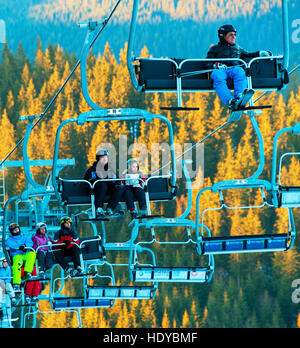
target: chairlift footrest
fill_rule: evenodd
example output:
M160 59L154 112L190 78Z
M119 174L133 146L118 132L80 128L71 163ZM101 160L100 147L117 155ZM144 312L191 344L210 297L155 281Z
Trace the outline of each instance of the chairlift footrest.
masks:
M81 278L87 276L94 276L98 273L96 272L92 272L90 273L80 273L76 275L72 276L71 274L71 277L72 279L77 278Z
M88 308L105 308L112 307L113 304L111 300L107 299L102 300L96 299L91 299L70 297L68 298L54 298L52 305L53 309L67 309Z
M217 237L206 237L200 242L202 251L202 255L215 254L221 254L244 253L265 252L269 252L286 250L288 241L290 237L288 234L280 234L276 235L272 234L273 235L259 235L239 236Z
M95 298L102 299L150 299L154 298L156 292L156 288L149 286L97 286L93 287L88 287L88 298L91 299L97 299Z
M272 108L272 105L265 105L263 106L251 106L240 108L235 110L231 110L234 112L243 111L252 110L267 109Z
M138 215L135 217L133 218L135 219L139 219L137 220L142 219L148 219L157 218L164 217L164 215L156 214L158 215Z
M209 278L209 275L212 271L210 267L136 267L133 271L134 281L139 282L186 282L195 283L193 282L202 283L207 282Z
M200 109L201 108L193 107L160 107L161 110L172 111L199 111Z

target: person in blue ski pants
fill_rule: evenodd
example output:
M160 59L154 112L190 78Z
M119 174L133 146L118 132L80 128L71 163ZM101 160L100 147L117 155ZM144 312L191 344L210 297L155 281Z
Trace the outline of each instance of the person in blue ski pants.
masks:
M215 89L217 94L222 102L231 109L233 109L238 106L242 99L244 90L247 88L247 79L245 71L242 66L242 62L237 59L243 60L258 57L267 57L273 54L269 51L258 51L250 53L246 51L236 44L236 40L237 30L230 24L221 26L218 30L218 34L219 40L218 44L212 46L208 51L207 56L211 61L205 65L212 70L210 77L213 81L213 86ZM232 78L234 87L234 95L232 95L227 85L227 80ZM226 60L218 61L218 57L220 59L234 59L232 60Z
M227 80L232 78L234 85L234 98L239 99L243 92L247 87L247 82L245 72L241 67L237 67L233 66L226 69L222 69L214 70L211 74L211 79L213 80L213 84L214 88L222 103L229 106L229 101L233 99L232 95L230 91L227 86Z

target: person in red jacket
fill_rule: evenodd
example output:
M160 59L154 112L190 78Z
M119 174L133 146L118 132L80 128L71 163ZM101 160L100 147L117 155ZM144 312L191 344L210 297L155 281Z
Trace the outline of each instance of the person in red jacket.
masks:
M54 253L56 260L67 273L73 275L71 276L76 276L82 273L80 258L79 238L76 232L72 228L72 220L69 216L65 216L61 218L60 223L61 227L59 231L55 233L53 242L54 246L58 244L55 248ZM73 263L74 263L74 270L72 270L68 263L64 258L70 255Z
M38 297L41 291L42 287L42 285L40 281L27 281L25 287L24 294L25 292L25 302L28 304L38 301ZM33 272L30 274L35 277L37 276L36 267L34 267ZM22 268L21 271L21 276L23 276L24 272L24 268Z

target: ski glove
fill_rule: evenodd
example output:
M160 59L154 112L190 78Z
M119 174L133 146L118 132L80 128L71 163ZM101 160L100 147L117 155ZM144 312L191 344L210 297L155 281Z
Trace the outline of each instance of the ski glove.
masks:
M267 51L261 50L263 51L259 51L259 56L261 57L265 57L272 56L272 52L271 51Z
M227 69L227 66L224 64L217 62L213 64L213 68L216 69Z

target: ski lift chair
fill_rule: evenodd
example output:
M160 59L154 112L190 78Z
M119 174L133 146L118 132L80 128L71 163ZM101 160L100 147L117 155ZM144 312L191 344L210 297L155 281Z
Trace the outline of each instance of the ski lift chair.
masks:
M288 152L283 154L279 159L278 172L277 171L277 162L278 146L278 142L280 138L283 134L290 133L293 135L300 135L300 122L292 127L285 128L279 131L274 138L273 147L272 175L272 195L273 203L276 207L283 208L300 208L300 186L286 186L281 184L281 176L282 164L284 157L291 156L300 155L300 152Z
M139 92L177 92L177 107L169 108L164 107L161 109L180 110L190 109L182 107L182 92L214 92L212 81L209 78L209 73L213 69L207 69L206 63L214 61L217 59L207 59L147 58L136 57L133 50L139 6L139 0L134 0L133 4L130 31L129 34L127 56L127 64L133 86ZM289 59L287 1L282 0L282 17L284 42L284 56L278 56L253 58L249 63L239 59L235 60L244 67L248 81L248 88L252 88L255 90L279 90L285 86L289 81L287 70L288 61ZM219 59L217 60L226 64L226 61L235 59ZM231 82L229 82L229 88L233 87Z
M61 277L55 278L54 275L55 264L51 269L51 276L49 300L53 309L64 309L87 308L99 308L112 307L114 303L111 299L96 298L90 299L85 295L81 297L69 297L61 294L65 284L65 278L62 273ZM101 239L100 235L95 237L85 237L79 239L79 246L75 243L73 247L79 247L81 252L80 255L82 268L85 272L92 267L92 265L102 264L104 250L101 243ZM75 278L76 279L81 278L84 289L88 278L95 277L94 273L85 273ZM54 292L55 284L60 279L61 284L58 290ZM70 257L65 257L65 261L70 262L72 261Z
M94 283L93 285L87 285L86 290L88 299L111 299L144 300L148 300L153 299L156 295L158 287L157 283L150 285L152 286L120 285L116 285L115 274L114 268L119 268L124 265L121 264L112 264L108 262L104 262L101 266L106 265L109 267L110 273L109 275L105 275L102 271L97 274L95 282L98 279L105 280L107 277L109 280L109 285L99 285Z
M98 180L93 184L81 178L71 178L69 179L57 178L58 186L58 191L60 195L61 202L66 206L82 206L86 205L92 208L92 218L96 218L95 206L94 202L95 202L94 188L96 184L103 180ZM170 175L166 176L157 176L149 177L144 184L147 208L148 212L151 212L150 203L153 202L169 201L175 199L177 191L177 187L172 184ZM104 200L106 204L110 197L107 195ZM124 203L124 200L120 201Z
M213 70L205 68L207 64L217 59L192 59L144 58L137 57L132 59L135 61L134 67L133 84L138 91L151 93L156 92L173 92L177 93L177 108L182 107L182 93L186 92L190 93L195 92L214 92L213 83L208 74ZM226 62L235 60L245 69L248 82L248 87L257 90L281 90L289 81L287 70L283 68L283 56L273 56L271 57L259 57L253 59L248 63L240 59L219 59L217 60L225 64ZM228 87L233 90L233 84L232 80L228 80Z
M267 252L284 251L292 248L295 238L295 226L293 216L291 211L289 211L288 227L289 231L287 233L269 234L258 234L231 236L222 236L214 237L204 222L204 214L210 211L219 211L223 209L228 209L232 210L239 209L260 209L264 207L274 207L267 202L265 192L271 190L271 184L267 181L256 179L250 180L242 180L224 184L218 183L210 187L202 189L197 196L196 211L196 233L199 253L203 255L226 254ZM245 206L231 207L227 205L222 192L229 189L256 189L260 189L262 200L262 204L255 206ZM211 208L205 209L200 216L200 197L207 191L219 194L221 205L216 208Z
M195 266L187 265L176 266L172 265L157 265L156 260L156 254L158 246L165 246L169 247L174 251L174 247L182 247L189 252L195 247L195 251L197 254L197 244L193 239L192 232L195 228L195 222L187 218L190 212L192 204L192 183L186 166L185 161L181 161L184 175L187 185L188 198L186 209L181 216L173 218L156 218L141 222L136 220L132 229L131 242L131 258L129 266L131 279L136 282L175 282L198 283L203 283L211 281L214 271L214 260L213 255L209 255L209 257L205 257L204 265L200 266L197 259L194 261ZM185 241L183 237L173 239L172 237L165 241L158 237L157 232L158 227L170 232L182 227L185 231ZM139 233L141 226L151 231L152 239L147 241L143 239L138 242L134 243ZM146 262L149 257L150 254L150 262Z

